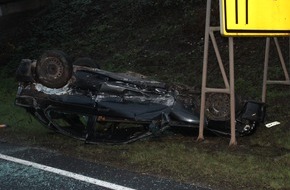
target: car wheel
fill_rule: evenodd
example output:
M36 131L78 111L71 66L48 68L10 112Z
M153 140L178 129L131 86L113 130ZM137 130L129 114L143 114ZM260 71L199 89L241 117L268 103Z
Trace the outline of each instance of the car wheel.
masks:
M214 93L210 93L212 94L209 94L206 100L205 107L205 113L208 119L215 120L228 120L230 117L230 98L228 94Z
M224 121L229 120L231 116L230 103L230 96L229 94L217 93L210 93L206 99L205 106L205 113L208 119L213 120L220 121ZM241 108L241 99L239 96L235 95L235 112L237 113Z
M72 66L67 55L64 52L55 50L51 50L44 53L43 53L37 62L36 67L36 77L37 81L46 86L50 88L60 88L67 84L72 75Z
M97 68L100 69L100 66L92 59L88 57L84 57L82 58L78 58L75 62L74 60L73 65L80 66L84 66L93 68Z

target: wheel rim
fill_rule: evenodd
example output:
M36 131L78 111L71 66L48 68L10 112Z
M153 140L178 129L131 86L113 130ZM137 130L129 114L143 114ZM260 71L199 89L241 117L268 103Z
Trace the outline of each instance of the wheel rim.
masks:
M35 77L36 81L47 87L52 88L60 88L67 84L72 75L73 70L72 65L69 58L64 52L51 50L44 53L41 56L37 62L35 70Z
M41 73L45 75L44 76L55 80L55 79L59 78L63 75L64 69L64 67L62 63L59 59L53 57L49 57L43 62L45 68L46 68L44 73Z
M207 116L209 119L218 120L225 120L229 119L230 115L230 99L228 95L222 94L210 94L206 102L206 112Z

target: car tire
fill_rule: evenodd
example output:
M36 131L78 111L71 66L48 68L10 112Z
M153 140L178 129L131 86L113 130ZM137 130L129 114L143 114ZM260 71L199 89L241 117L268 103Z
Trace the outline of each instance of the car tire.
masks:
M230 97L228 94L214 93L209 93L206 99L205 108L205 113L207 118L211 120L219 120L223 121L224 120L228 120L230 117Z
M73 65L80 66L84 66L92 68L96 68L100 69L100 66L92 59L88 57L82 57L84 58L79 58L73 62Z
M230 104L230 96L229 94L217 93L209 93L205 103L205 113L207 118L211 120L220 121L225 121L230 120L231 115ZM235 96L235 112L237 113L241 108L241 98L236 95Z
M47 87L52 88L60 88L66 85L72 75L72 70L73 68L71 63L68 57L64 52L56 50L51 50L43 53L40 57L37 62L35 71L36 73L36 81L40 83Z

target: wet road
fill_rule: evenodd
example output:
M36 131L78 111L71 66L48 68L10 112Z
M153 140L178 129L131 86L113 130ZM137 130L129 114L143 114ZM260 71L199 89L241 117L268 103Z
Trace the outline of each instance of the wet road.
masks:
M62 155L59 153L47 150L37 148L23 147L0 142L0 189L20 190L25 189L36 190L40 189L44 190L57 189L84 189L88 190L93 189L121 189L125 190L136 189L145 190L156 189L161 190L176 189L205 190L207 189L188 184L184 184L165 179L118 169L81 160Z

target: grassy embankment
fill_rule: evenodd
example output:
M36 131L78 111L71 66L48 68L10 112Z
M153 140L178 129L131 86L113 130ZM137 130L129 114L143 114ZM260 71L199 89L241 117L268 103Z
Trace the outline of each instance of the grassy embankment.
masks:
M290 107L287 100L290 94L289 87L274 87L269 89L267 98L268 106L268 121L279 120L282 125L269 129L261 126L253 136L239 138L237 148L233 150L228 148L229 139L222 137L207 137L204 143L195 143L196 133L188 136L172 135L122 146L88 146L76 141L50 132L44 128L23 110L14 106L14 99L17 87L14 77L15 70L21 58L36 58L46 49L60 49L68 53L74 58L81 56L90 56L99 62L102 68L113 71L123 71L130 70L144 74L156 79L170 83L181 83L191 86L200 85L203 49L203 36L205 8L205 2L201 1L184 2L180 0L176 1L139 1L134 0L110 1L99 1L99 4L89 0L83 1L78 0L68 1L63 0L50 7L47 12L36 17L29 17L20 23L12 33L6 32L7 38L1 38L1 55L0 108L1 122L9 124L9 128L1 129L0 135L1 141L15 142L54 149L79 157L136 171L169 177L178 180L223 189L290 189L290 131L289 125ZM261 93L264 45L264 39L244 39L236 39L236 88L238 93L250 98L259 99ZM220 80L213 53L210 53L211 61L209 83L213 85L220 85ZM274 78L281 77L281 70L278 65L272 64L270 76ZM227 39L218 38L223 58L227 56L226 46ZM275 55L274 51L270 54ZM271 61L275 62L274 57Z

